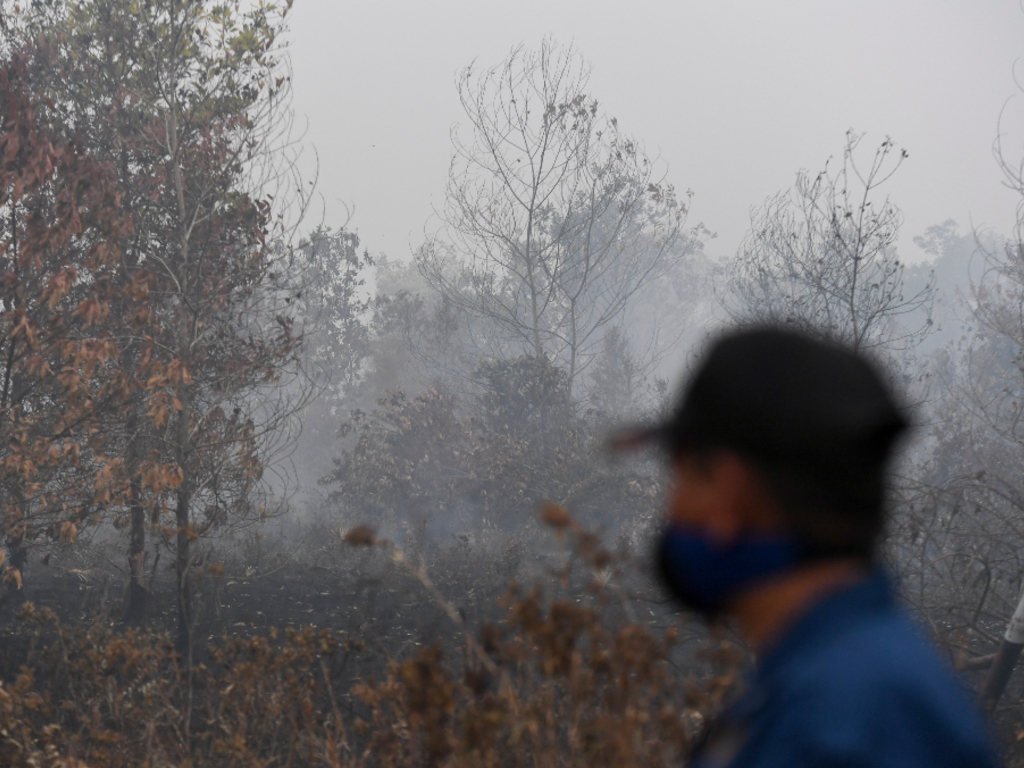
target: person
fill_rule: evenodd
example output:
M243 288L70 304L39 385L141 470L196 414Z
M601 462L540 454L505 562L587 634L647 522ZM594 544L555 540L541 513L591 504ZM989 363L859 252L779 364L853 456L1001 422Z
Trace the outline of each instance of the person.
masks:
M848 348L778 327L756 327L730 332L718 339L686 386L680 405L665 422L620 440L620 447L655 441L666 450L671 463L666 523L657 547L657 567L664 584L681 603L711 620L732 619L758 658L746 691L708 729L693 751L690 768L751 768L817 766L969 766L983 768L997 764L983 719L951 671L895 597L893 582L879 561L879 543L885 529L886 470L894 447L909 424L873 364Z

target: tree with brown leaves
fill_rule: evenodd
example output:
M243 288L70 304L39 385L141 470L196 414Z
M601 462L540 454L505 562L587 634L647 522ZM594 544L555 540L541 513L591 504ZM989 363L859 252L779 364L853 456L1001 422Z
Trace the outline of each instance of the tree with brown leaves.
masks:
M50 46L55 63L42 75L57 117L68 132L81 136L114 170L134 231L123 237L116 281L129 295L113 314L120 360L134 387L131 402L110 420L121 453L110 472L125 501L114 510L116 523L129 525L133 602L128 615L139 614L146 528L151 527L174 552L178 587L178 648L190 650L192 543L220 526L261 516L260 484L269 446L293 410L277 386L298 368L301 337L294 324L296 284L286 262L284 219L271 208L276 197L282 211L293 168L274 151L286 126L287 71L278 37L287 7L262 4L245 13L208 2L83 2L68 3L56 17L40 14L35 34Z
M39 65L43 53L30 47L16 48L0 67L0 363L2 383L0 390L0 500L9 561L7 577L20 587L29 542L40 535L74 541L79 526L112 501L111 466L100 418L105 410L123 401L132 386L117 364L119 351L108 324L111 303L119 300L120 287L113 277L120 254L118 241L130 232L131 224L120 207L120 195L112 174L80 145L63 139L47 128L47 103L31 89L29 71Z

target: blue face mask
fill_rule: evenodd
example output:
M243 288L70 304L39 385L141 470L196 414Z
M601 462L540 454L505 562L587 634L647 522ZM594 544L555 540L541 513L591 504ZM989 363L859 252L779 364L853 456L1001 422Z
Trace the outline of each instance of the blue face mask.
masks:
M664 532L658 546L657 561L660 577L676 598L686 606L710 618L720 615L734 597L758 581L796 566L801 560L801 547L793 538L782 535L746 535L726 544L718 543L694 528L670 524Z

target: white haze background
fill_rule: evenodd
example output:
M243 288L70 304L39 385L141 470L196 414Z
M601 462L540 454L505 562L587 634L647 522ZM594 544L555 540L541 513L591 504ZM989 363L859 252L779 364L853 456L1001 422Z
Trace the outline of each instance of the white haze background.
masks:
M593 66L590 90L604 109L666 165L670 182L695 193L689 223L701 222L718 235L705 249L709 256L732 256L747 227L749 210L769 195L791 186L799 168L818 170L828 157L840 153L847 128L866 132L863 148L868 151L888 134L911 155L887 189L905 215L900 252L910 263L925 258L912 239L930 226L953 217L964 231L975 227L1009 234L1018 198L1003 187L991 151L1002 109L1011 152L1019 151L1024 137L1024 95L1017 94L1013 76L1024 77L1024 13L1018 0L772 0L697 2L538 0L499 3L468 0L339 3L334 0L297 0L289 22L298 126L305 129L303 167L308 174L318 167L319 208L313 217L333 227L347 222L371 252L406 260L436 223L431 214L440 207L451 149L450 131L462 118L454 86L456 72L475 60L482 68L500 63L515 44L537 46L545 36L575 47Z

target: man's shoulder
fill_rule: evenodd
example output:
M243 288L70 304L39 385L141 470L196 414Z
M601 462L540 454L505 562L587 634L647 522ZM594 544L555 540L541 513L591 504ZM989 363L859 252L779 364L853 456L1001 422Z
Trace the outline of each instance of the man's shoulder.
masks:
M990 765L987 731L969 696L939 654L905 614L894 608L863 618L854 625L818 638L776 673L772 681L774 708L783 721L776 724L783 730L803 734L807 747L835 753L860 752L900 756L914 766L921 755L935 756L934 765Z
M891 695L894 691L936 693L938 689L959 700L965 699L965 694L931 642L926 639L907 615L895 608L861 618L855 625L819 638L817 643L808 644L799 656L792 659L782 674L793 687L847 694L854 697L865 696Z

